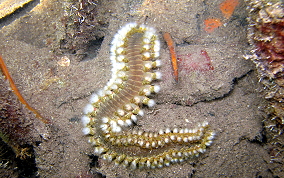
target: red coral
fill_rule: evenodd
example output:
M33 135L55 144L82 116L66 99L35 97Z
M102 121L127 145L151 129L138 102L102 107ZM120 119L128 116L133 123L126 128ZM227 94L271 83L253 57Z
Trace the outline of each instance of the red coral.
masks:
M180 70L183 71L187 72L196 71L203 71L201 72L212 70L215 68L212 66L211 59L208 54L205 50L200 50L200 52L199 53L187 54L182 55L178 55L178 58L180 66Z

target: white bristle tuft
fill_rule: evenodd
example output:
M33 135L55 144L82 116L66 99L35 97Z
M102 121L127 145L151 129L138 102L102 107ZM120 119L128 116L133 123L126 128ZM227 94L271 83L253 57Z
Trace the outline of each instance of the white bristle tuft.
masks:
M163 64L162 63L161 60L156 60L155 63L156 61L156 66L159 67Z
M143 54L146 58L150 58L150 53L148 52L144 52Z
M144 64L144 67L147 69L151 69L152 67L152 66L151 62L148 62Z
M99 155L106 151L106 149L102 147L95 147L94 151L95 155Z
M105 94L103 90L99 90L98 92L98 96L101 97L103 97Z
M99 101L99 96L96 94L92 94L90 98L90 103L95 103Z
M150 107L153 107L155 105L155 101L152 99L150 99L147 104L149 108Z
M117 132L117 133L122 131L122 128L118 126L115 128L116 129L112 131L116 132Z
M112 45L116 47L117 48L123 45L124 41L123 40L124 37L117 33L117 34L114 35L114 38L112 42Z
M133 109L132 105L130 104L126 104L124 107L126 111L129 111Z
M144 88L146 89L143 89L144 94L147 96L148 96L152 93L151 92L148 88Z
M119 89L118 88L118 86L114 84L109 87L113 90Z
M124 27L120 29L117 33L118 33L121 39L123 39L127 36L126 35L129 31L129 26L124 26Z
M145 31L144 37L148 39L151 39L154 34L154 30L151 29L150 31L149 27L147 31Z
M137 23L129 23L127 24L121 28L121 29L125 31L124 34L125 32L125 36L133 27L134 29L137 25Z
M137 134L140 135L141 135L145 132L142 130L138 130Z
M154 57L156 58L160 56L160 55L159 51L158 51L154 53Z
M147 76L146 75L144 79L149 82L153 81L152 80L152 76L148 75Z
M137 167L137 161L135 160L133 161L132 161L130 165L131 169L136 169Z
M150 44L151 41L149 40L151 39L145 38L144 37L143 42L146 44Z
M210 146L213 142L210 140L205 143L206 146Z
M117 61L122 62L123 62L123 61L125 57L124 55L119 55L118 57L117 55L117 59L116 57Z
M108 123L109 122L109 118L105 117L102 118L102 123Z
M161 88L160 86L156 85L154 85L154 92L156 93L160 92Z
M209 123L207 122L203 122L202 125L204 127L208 125Z
M157 52L160 50L160 41L159 40L155 40L154 45L154 51Z
M105 91L108 90L108 85L104 86L103 90ZM108 83L107 82L107 84L108 84Z
M111 95L112 93L112 91L108 90L106 90L105 93L107 95Z
M162 76L161 72L157 71L156 73L155 71L156 79L161 79L162 77Z
M143 116L144 116L144 111L143 110L139 110L138 115Z
M213 132L208 138L208 140L213 140L215 136L215 134Z
M140 96L136 96L132 99L136 102L134 103L141 103L142 101L141 102L141 97Z
M85 114L86 114L90 113L94 111L94 108L91 104L87 104L84 109L83 112Z
M148 142L146 142L145 146L146 148L150 148L150 143Z
M141 147L144 145L144 141L143 140L139 140L138 143Z
M130 119L126 119L128 120L125 120L125 122L127 125L125 126L131 126L132 125L132 121Z
M110 121L111 128L113 132L121 132L121 130L122 130L120 126L116 125L119 124L117 122L112 120L113 121Z
M117 74L118 77L123 78L127 76L125 72L123 71L119 71Z
M147 27L145 24L141 24L140 27L141 30L145 31Z
M171 133L171 129L170 128L166 128L165 133Z
M111 127L113 127L117 126L117 121L113 120L110 120L110 123L109 123Z
M111 57L114 57L115 57L116 53L115 55L116 47L117 46L113 44L117 42L116 41L114 38L113 41L112 40L110 50L111 56L110 60L111 58L111 60L115 59Z
M125 122L123 120L119 119L120 120L117 120L118 125L123 126L125 125Z
M124 116L125 115L125 111L121 109L118 109L117 112L119 116Z
M138 119L136 115L131 115L131 118L134 123L136 123Z
M116 84L122 84L123 82L121 78L117 78L115 81Z
M90 118L86 116L83 116L81 119L81 121L83 125L84 126L85 126L90 122Z
M174 128L173 131L173 133L178 133L178 128Z
M115 66L118 70L122 70L126 65L124 64L126 63L121 62L114 64L117 66Z
M116 49L116 53L119 54L121 54L124 50L124 48L120 47Z
M146 50L149 50L150 49L150 45L148 44L146 44L142 47Z
M85 128L84 127L82 131L84 135L86 135L90 134L90 128L86 127Z
M106 124L102 124L101 126L100 124L100 128L104 131L108 129L110 127Z

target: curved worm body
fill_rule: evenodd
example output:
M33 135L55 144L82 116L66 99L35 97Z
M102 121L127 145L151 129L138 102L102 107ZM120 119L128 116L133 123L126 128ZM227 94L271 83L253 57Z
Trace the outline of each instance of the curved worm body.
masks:
M85 107L82 121L84 126L83 133L89 137L89 142L95 147L94 153L104 159L109 161L113 161L117 164L122 164L127 167L128 166L134 169L139 168L160 168L164 166L168 166L172 163L181 162L205 152L207 146L211 145L212 141L214 137L214 133L208 129L209 127L207 122L200 124L195 128L191 129L186 128L182 129L177 128L160 130L157 132L149 132L141 130L134 130L130 131L126 129L138 121L138 117L145 115L141 109L144 104L151 108L155 103L153 99L147 98L150 94L159 92L161 87L151 84L153 80L161 79L161 73L155 70L161 66L161 61L156 59L159 55L160 43L154 29L143 25L139 25L135 23L130 23L122 27L114 37L111 46L112 77L105 87L96 94L91 95L90 103Z

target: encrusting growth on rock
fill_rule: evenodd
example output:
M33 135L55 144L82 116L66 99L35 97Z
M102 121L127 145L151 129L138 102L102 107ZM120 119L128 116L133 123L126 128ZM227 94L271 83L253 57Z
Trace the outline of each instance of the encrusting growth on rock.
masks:
M249 13L248 21L250 24L248 31L248 37L249 41L252 46L251 55L246 56L247 59L251 59L256 65L257 70L260 81L264 86L265 95L265 99L269 100L270 106L269 112L273 116L273 120L277 120L278 124L284 125L284 30L284 10L283 3L270 1L257 2L253 1L250 2L248 7Z
M147 98L150 94L159 92L161 87L151 84L153 80L161 79L161 73L155 70L161 66L161 61L156 59L159 55L160 46L160 42L153 28L133 23L129 23L120 29L115 36L111 44L111 53L110 58L113 66L112 73L112 77L104 88L97 93L92 95L90 102L85 108L82 120L84 126L83 133L89 137L89 142L95 147L94 153L105 160L112 161L116 164L121 164L127 167L129 166L134 169L139 168L160 168L164 166L168 166L173 163L181 162L205 152L206 147L210 146L214 137L214 133L210 130L207 122L201 123L195 128L184 128L162 129L156 132L151 132L140 130L127 130L127 128L137 122L139 117L143 116L144 112L141 109L142 105L146 105L150 108L156 104L153 99Z

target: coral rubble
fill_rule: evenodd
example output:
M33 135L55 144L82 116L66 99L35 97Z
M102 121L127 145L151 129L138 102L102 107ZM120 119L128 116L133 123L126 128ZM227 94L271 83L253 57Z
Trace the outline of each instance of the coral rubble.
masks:
M249 58L256 64L259 80L263 84L264 88L263 90L265 97L269 104L266 110L268 113L268 117L264 121L264 128L265 138L267 138L268 146L267 145L268 152L271 157L271 162L281 163L277 166L270 169L279 170L274 172L275 174L283 172L283 161L284 133L283 135L284 127L284 12L283 3L278 0L253 0L248 2L249 15L248 20L250 24L248 32L248 39L253 48L252 51L252 55L246 56Z

